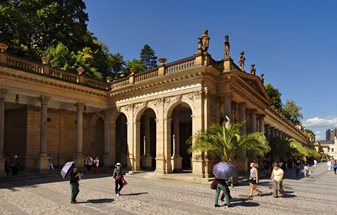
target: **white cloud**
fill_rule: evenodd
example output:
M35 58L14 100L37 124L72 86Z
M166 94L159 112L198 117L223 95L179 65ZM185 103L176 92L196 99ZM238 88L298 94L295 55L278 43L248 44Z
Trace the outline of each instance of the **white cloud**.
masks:
M321 131L319 130L314 133L316 134L321 134Z
M329 118L331 119L326 118L314 117L315 118L310 118L306 120L303 124L306 127L337 127L337 117L335 118Z

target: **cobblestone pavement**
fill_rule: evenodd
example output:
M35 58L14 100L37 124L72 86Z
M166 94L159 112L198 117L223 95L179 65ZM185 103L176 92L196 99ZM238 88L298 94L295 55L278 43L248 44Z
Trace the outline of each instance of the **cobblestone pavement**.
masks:
M313 170L312 177L298 180L285 180L287 194L284 198L274 199L271 195L270 183L264 179L260 187L265 194L261 197L247 198L248 186L239 186L231 189L234 208L221 207L214 209L214 192L206 185L194 184L174 181L145 179L138 176L130 176L126 178L129 183L122 192L123 196L117 197L113 194L114 186L111 177L106 177L80 180L80 192L78 198L79 204L75 205L70 204L70 187L68 181L51 182L51 178L20 180L9 182L3 182L0 187L0 214L30 214L34 215L43 214L116 214L120 215L129 214L203 214L270 214L274 215L283 214L337 214L337 187L335 183L337 176L331 172L327 172L325 163Z

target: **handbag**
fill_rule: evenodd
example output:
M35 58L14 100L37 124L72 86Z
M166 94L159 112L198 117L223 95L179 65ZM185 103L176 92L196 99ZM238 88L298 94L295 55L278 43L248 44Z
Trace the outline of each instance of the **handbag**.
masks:
M214 190L217 188L218 182L216 178L211 182L210 187L213 191Z
M127 184L129 183L125 180L123 180L123 186L129 185Z

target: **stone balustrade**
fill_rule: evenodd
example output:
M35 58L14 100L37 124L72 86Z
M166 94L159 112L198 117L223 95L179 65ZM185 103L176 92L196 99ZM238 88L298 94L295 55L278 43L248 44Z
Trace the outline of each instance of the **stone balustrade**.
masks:
M64 81L74 83L93 88L101 90L109 90L109 85L105 82L85 77L81 75L53 68L47 65L40 64L29 61L16 57L10 56L6 53L2 52L0 55L0 63L9 67L22 70L22 71L39 74L47 77Z
M194 67L195 65L195 61L194 57L190 57L176 62L172 62L172 63L166 65L165 72L167 74L180 71L183 70Z

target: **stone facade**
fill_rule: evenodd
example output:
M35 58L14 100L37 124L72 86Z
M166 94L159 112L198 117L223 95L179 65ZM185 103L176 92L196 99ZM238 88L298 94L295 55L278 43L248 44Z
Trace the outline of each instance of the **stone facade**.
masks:
M60 165L71 159L75 159L79 165L83 165L83 155L89 153L103 157L106 165L111 166L117 161L124 163L131 170L151 169L158 173L179 172L188 169L198 176L208 177L216 160L206 153L187 153L186 141L196 132L207 129L212 123L220 123L228 116L232 121L244 123L241 132L245 134L257 132L262 132L268 137L291 137L302 143L308 143L306 135L274 110L270 108L270 100L259 76L242 71L229 56L220 61L214 61L207 52L199 52L191 57L167 64L161 63L156 69L138 74L132 74L126 78L111 82L100 82L54 69L46 65L37 64L9 56L5 53L0 53L0 86L1 90L0 105L0 117L6 116L4 122L0 121L0 132L4 133L5 138L0 138L1 153L20 154L27 168L46 169L46 158L49 152ZM244 169L247 164L247 157L243 154L236 164ZM23 146L14 151L13 144ZM12 126L17 126L18 130L12 131ZM19 114L12 114L13 110Z

